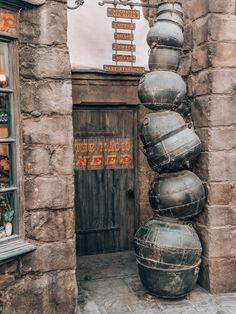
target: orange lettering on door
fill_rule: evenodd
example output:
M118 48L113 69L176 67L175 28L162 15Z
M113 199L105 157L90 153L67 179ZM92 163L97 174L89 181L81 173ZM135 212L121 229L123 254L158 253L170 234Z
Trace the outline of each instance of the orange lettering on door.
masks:
M98 156L93 156L92 159L90 166L92 167L101 166L102 164L102 155L96 155Z
M76 168L80 168L82 167L86 168L88 163L90 159L90 157L88 156L79 156L77 161L76 162Z
M120 158L120 162L119 160L120 165L124 165L130 162L131 160L132 162L132 157L129 155L121 155Z
M107 159L106 165L111 166L115 165L116 163L116 155L109 155L108 154Z

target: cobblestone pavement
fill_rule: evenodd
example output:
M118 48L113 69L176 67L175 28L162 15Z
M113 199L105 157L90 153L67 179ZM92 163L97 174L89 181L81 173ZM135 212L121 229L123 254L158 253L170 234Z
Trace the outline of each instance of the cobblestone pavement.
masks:
M167 300L159 299L147 293L144 289L139 279L135 257L133 252L126 252L96 255L92 256L78 257L78 270L79 296L78 300L79 304L79 309L78 313L83 314L127 314L131 313L140 314L200 314L236 314L236 293L212 295L197 285L194 290L186 297L179 300Z

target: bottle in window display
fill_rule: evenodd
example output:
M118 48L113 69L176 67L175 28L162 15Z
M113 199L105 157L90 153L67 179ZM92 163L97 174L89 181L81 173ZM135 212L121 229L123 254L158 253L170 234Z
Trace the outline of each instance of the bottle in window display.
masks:
M4 58L2 54L0 54L0 88L3 88L7 86L7 78L6 71L4 65Z
M0 238L13 235L12 234L13 228L12 223L14 216L14 210L11 209L11 207L8 196L5 194L0 194Z

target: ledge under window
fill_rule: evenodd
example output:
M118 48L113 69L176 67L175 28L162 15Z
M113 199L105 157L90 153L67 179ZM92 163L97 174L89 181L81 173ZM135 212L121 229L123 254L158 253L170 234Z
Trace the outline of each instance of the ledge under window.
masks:
M41 5L45 3L45 0L4 0L0 0L0 7L5 9L18 10L24 8L35 6L37 6Z
M11 261L17 257L35 250L36 248L35 246L21 239L17 236L12 236L8 238L0 241L0 265Z

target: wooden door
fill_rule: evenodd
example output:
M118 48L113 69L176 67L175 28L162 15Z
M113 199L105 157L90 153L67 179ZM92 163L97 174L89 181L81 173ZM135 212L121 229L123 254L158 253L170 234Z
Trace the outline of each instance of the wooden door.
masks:
M75 195L76 221L77 255L83 255L110 252L131 249L133 245L133 239L137 216L138 218L137 207L136 176L137 152L137 111L135 106L126 107L116 106L80 106L74 108L73 116L74 134L75 172Z

